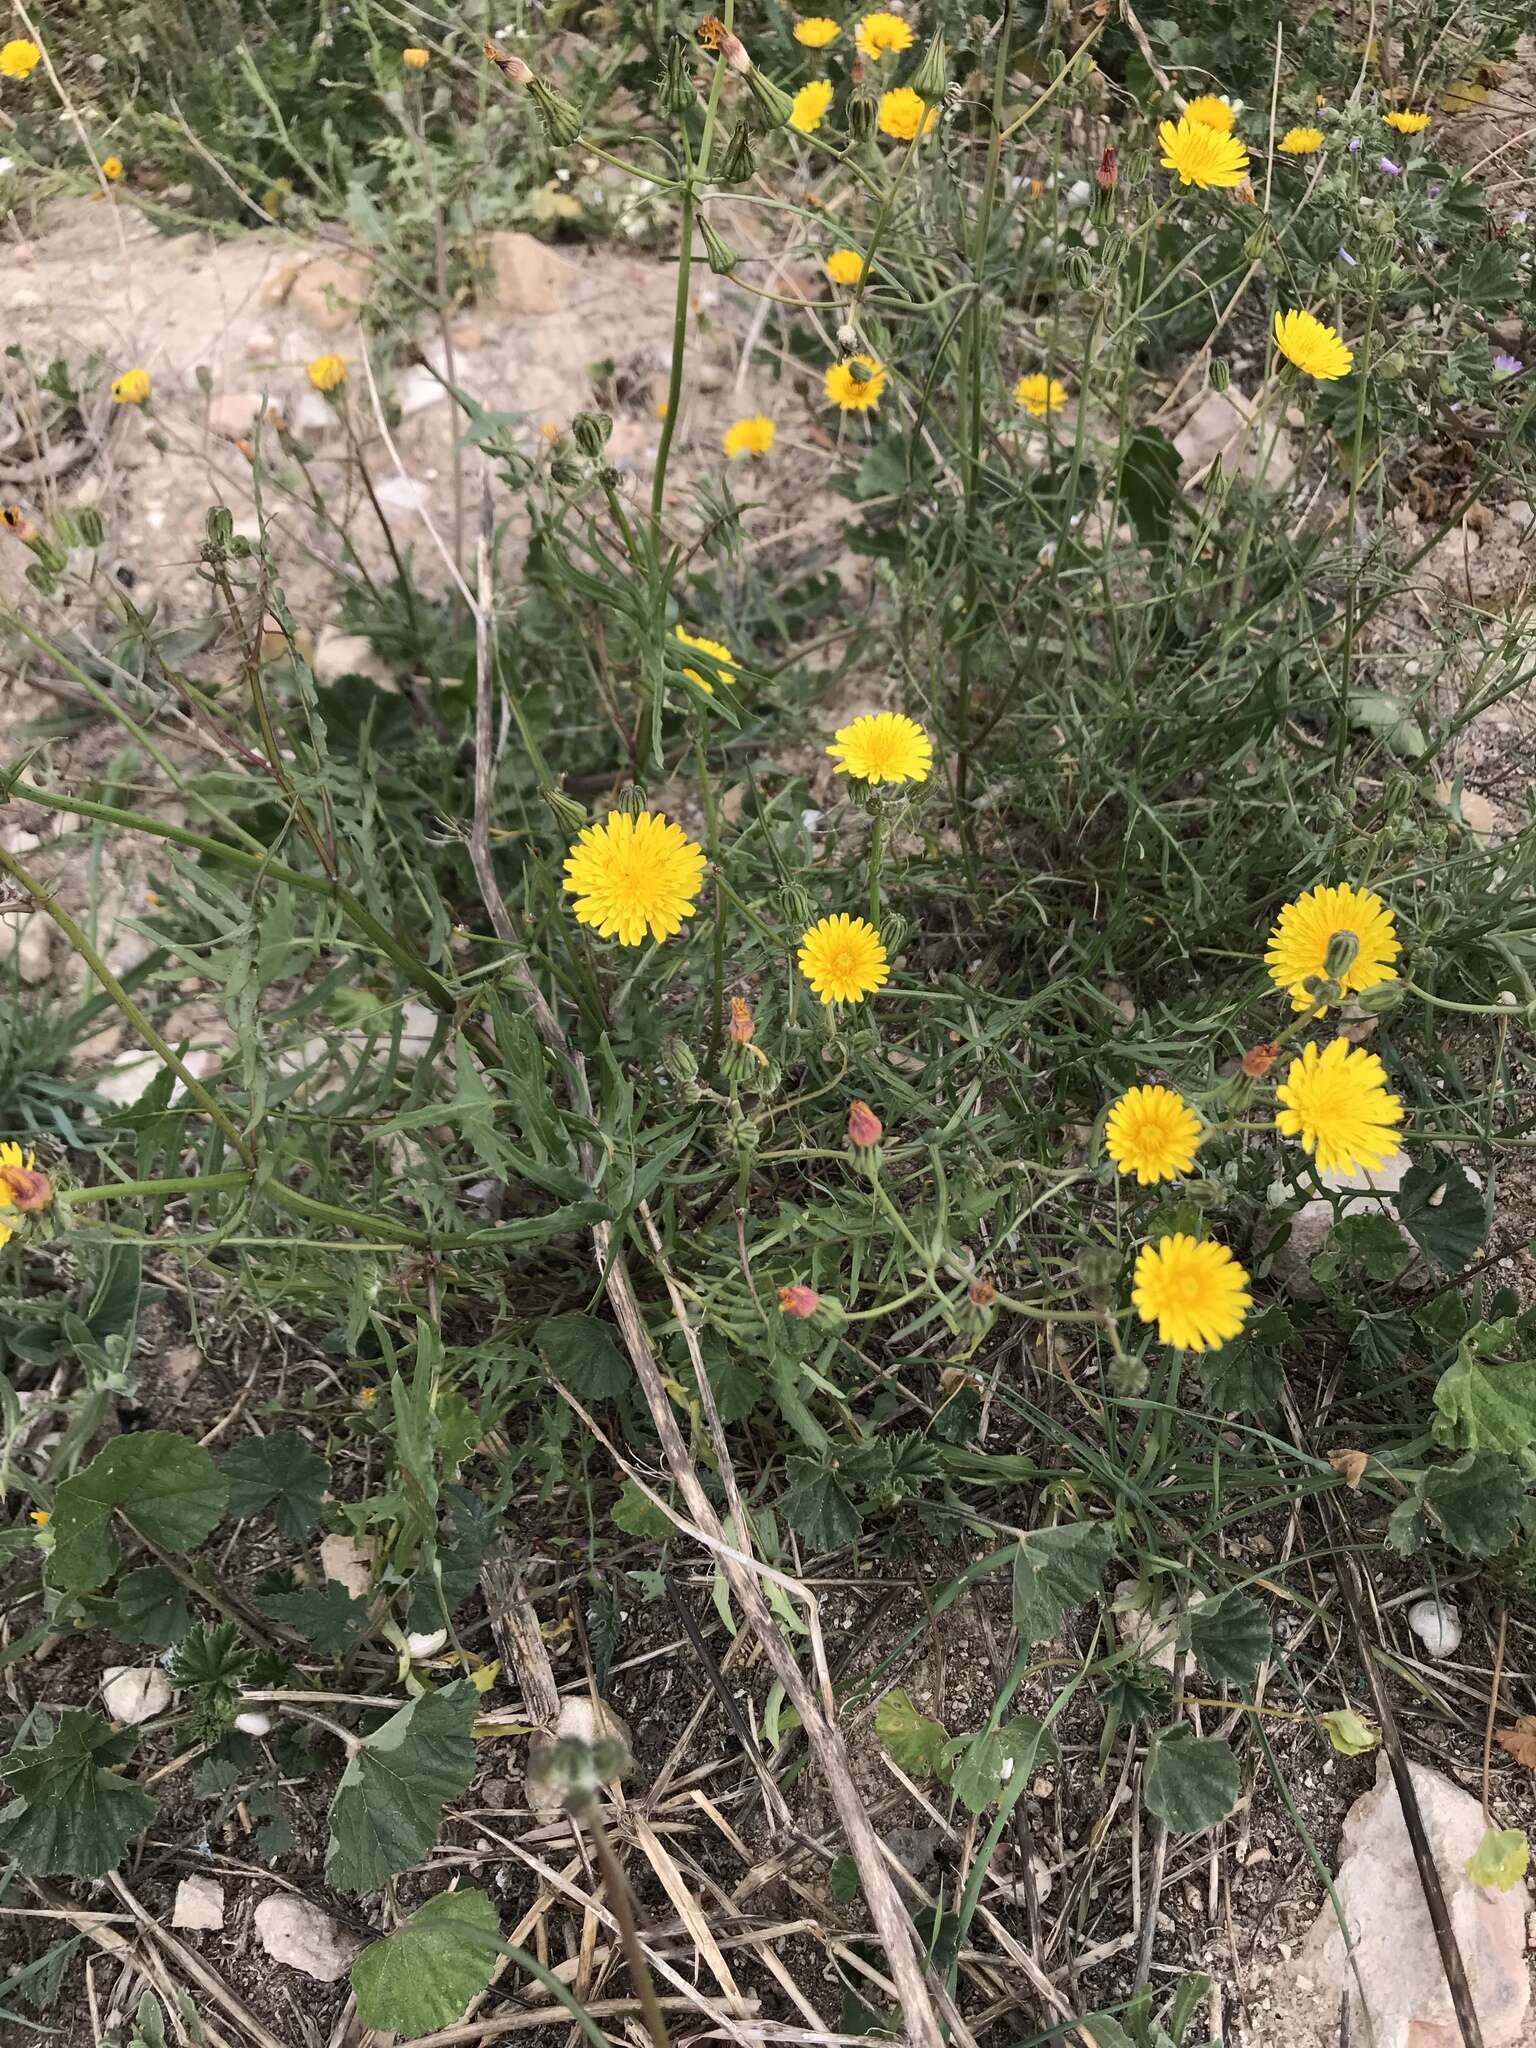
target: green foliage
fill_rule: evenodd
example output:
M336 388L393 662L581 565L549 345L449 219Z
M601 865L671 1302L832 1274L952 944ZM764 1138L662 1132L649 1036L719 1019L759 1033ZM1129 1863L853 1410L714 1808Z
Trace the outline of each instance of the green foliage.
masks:
M1428 1262L1448 1273L1458 1272L1481 1246L1487 1230L1484 1196L1454 1159L1435 1158L1417 1161L1406 1174L1396 1202L1400 1220Z
M8 1798L0 1814L0 1855L13 1858L20 1870L35 1876L64 1875L86 1878L100 1877L119 1864L129 1844L153 1821L159 1808L153 1796L116 1774L137 1749L138 1735L133 1729L114 1731L97 1713L66 1709L48 1742L15 1748L0 1764L0 1784Z
M111 1598L89 1598L82 1604L93 1622L131 1643L166 1648L186 1634L192 1622L193 1611L188 1590L168 1567L153 1564L122 1575Z
M1437 1534L1456 1554L1477 1558L1494 1556L1512 1544L1519 1526L1525 1491L1518 1470L1508 1457L1492 1450L1472 1450L1453 1464L1432 1467L1416 1476L1409 1494L1392 1513L1387 1530L1387 1544L1406 1556L1418 1551L1431 1533Z
M921 1779L941 1775L949 1740L948 1732L941 1723L921 1714L904 1688L896 1687L883 1695L875 1710L874 1724L876 1736L894 1763L908 1775Z
M1474 1884L1502 1893L1524 1880L1529 1860L1529 1841L1524 1829L1499 1829L1490 1827L1485 1833L1476 1851L1462 1868Z
M470 1734L478 1697L472 1685L461 1680L416 1699L386 1720L350 1757L331 1806L325 1865L326 1881L344 1892L376 1891L390 1875L409 1869L426 1857L436 1838L443 1804L466 1790L474 1771L474 1749Z
M1095 1597L1114 1546L1114 1529L1105 1523L1073 1523L1040 1530L1021 1538L1015 1552L1013 1575L1013 1612L1022 1643L1030 1646L1054 1637L1068 1612Z
M1142 1797L1147 1810L1178 1833L1199 1833L1225 1818L1235 1807L1240 1787L1239 1763L1226 1741L1215 1738L1197 1739L1185 1722L1162 1730L1154 1739L1142 1776Z
M1041 1721L1023 1717L950 1742L947 1753L951 1790L970 1812L979 1815L996 1802L1016 1771L1028 1778L1043 1747L1054 1753Z
M392 2030L408 2040L453 2024L489 1982L502 1943L496 1907L482 1890L467 1886L431 1897L390 1934L361 1951L352 1967L351 1981L363 2025Z
M229 1487L227 1510L235 1518L246 1518L270 1510L280 1534L294 1542L302 1542L318 1521L330 1474L326 1460L297 1432L283 1432L248 1439L225 1456L222 1470Z
M103 1584L116 1568L120 1550L110 1522L115 1512L144 1540L170 1552L187 1552L202 1542L222 1519L228 1489L208 1453L189 1439L160 1430L114 1439L85 1470L59 1486L52 1512L53 1545L48 1568L49 1581L61 1591L87 1592Z
M1183 1627L1183 1641L1201 1670L1214 1680L1242 1686L1250 1684L1273 1645L1267 1612L1260 1600L1231 1589L1186 1611Z

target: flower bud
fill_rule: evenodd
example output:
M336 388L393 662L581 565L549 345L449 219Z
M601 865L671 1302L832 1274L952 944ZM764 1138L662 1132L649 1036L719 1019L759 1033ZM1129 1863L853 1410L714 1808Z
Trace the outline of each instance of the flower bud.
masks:
M719 234L705 215L699 215L697 224L705 246L710 272L720 276L731 276L739 260L736 252Z
M572 420L571 432L579 450L590 459L597 460L602 456L612 432L613 422L610 414L581 411Z
M917 71L910 82L913 89L922 100L930 105L937 104L944 96L947 84L947 54L943 33L938 31L930 41Z
M673 1033L664 1042L662 1053L662 1064L668 1075L677 1083L684 1084L697 1080L699 1069L697 1058L690 1045L679 1035Z
M53 1188L48 1175L31 1164L29 1154L27 1164L0 1164L0 1207L9 1207L23 1213L39 1213L47 1209L53 1201Z
M1348 931L1336 931L1330 937L1325 958L1325 971L1333 981L1341 981L1353 964L1359 952L1359 938L1355 933Z
M997 1293L995 1285L987 1274L979 1274L971 1282L968 1291L968 1299L973 1306L980 1309L990 1309L995 1302Z
M585 829L590 821L585 807L562 790L551 786L541 786L539 793L563 835L576 834Z
M779 907L785 922L795 932L804 931L815 919L815 909L808 891L799 883L789 882L779 892Z
M1104 1247L1088 1247L1079 1256L1077 1264L1079 1282L1084 1294L1094 1303L1105 1303L1111 1298L1118 1276L1120 1260L1116 1252Z
M737 125L729 141L720 170L721 182L735 185L747 182L756 173L748 124L743 119Z
M620 788L615 801L615 808L629 817L638 817L648 809L648 798L645 789L632 781L626 781Z
M876 135L878 123L878 96L866 88L856 85L849 97L846 114L846 123L850 141L857 143L868 142Z
M568 146L579 138L582 127L582 116L576 107L536 75L529 78L527 89L536 107L549 140L558 147Z
M1105 192L1114 192L1118 183L1117 153L1113 146L1106 146L1103 151L1096 174L1096 182L1099 189Z
M727 1027L727 1037L731 1043L745 1045L751 1042L755 1034L755 1022L749 1005L742 997L731 997Z
M763 126L770 131L787 125L793 110L793 102L790 96L755 67L750 67L746 73L747 83Z
M76 514L82 545L92 549L101 548L105 538L105 523L101 512L96 507L85 507Z
M1075 289L1083 290L1093 281L1093 261L1086 250L1073 248L1066 251L1063 258L1063 268L1068 281Z
M883 1124L869 1104L861 1099L855 1099L850 1105L846 1133L848 1145L856 1153L872 1153L879 1145L883 1135Z
M779 1288L778 1296L780 1309L785 1316L795 1319L809 1321L816 1313L820 1299L816 1292L807 1285L797 1283Z
M694 106L697 95L690 68L690 53L688 45L682 37L674 33L669 36L663 58L663 66L658 93L660 104L664 112L673 116L681 116Z
M1357 995L1353 999L1359 1010L1370 1016L1383 1016L1398 1008L1406 999L1407 991L1401 981L1386 981Z
M8 505L0 509L0 525L24 542L29 542L36 536L36 528L26 516L21 505Z
M1208 374L1211 388L1218 393L1226 393L1230 384L1230 366L1226 358L1216 357L1210 361Z
M526 88L532 83L534 75L530 67L520 58L500 50L496 44L488 40L482 45L485 58L498 68L510 83L521 88Z
M903 913L882 906L880 922L880 936L889 961L894 962L903 950L910 932L910 921Z

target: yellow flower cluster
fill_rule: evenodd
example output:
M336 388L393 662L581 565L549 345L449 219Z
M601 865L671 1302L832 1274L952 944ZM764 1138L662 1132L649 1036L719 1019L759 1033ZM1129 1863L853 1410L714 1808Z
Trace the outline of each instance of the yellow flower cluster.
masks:
M819 128L831 104L834 88L827 80L813 80L802 86L793 96L788 125L801 134L812 134Z

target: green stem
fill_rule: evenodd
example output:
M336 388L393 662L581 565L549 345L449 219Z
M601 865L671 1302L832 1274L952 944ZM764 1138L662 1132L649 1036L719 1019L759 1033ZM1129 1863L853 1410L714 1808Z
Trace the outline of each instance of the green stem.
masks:
M869 921L878 932L879 926L881 899L880 883L885 832L885 813L883 807L877 805L873 813L868 855L869 869Z
M1346 607L1336 719L1335 773L1341 778L1344 772L1349 732L1348 704L1356 630L1358 583L1355 559L1357 505L1362 461L1368 366L1376 308L1375 291L1368 302L1366 325L1357 366L1358 379L1347 511L1346 555L1347 565Z
M86 1187L57 1189L55 1199L59 1204L71 1207L121 1198L169 1196L200 1191L223 1191L250 1185L251 1176L242 1170L202 1175L195 1175L91 1185Z

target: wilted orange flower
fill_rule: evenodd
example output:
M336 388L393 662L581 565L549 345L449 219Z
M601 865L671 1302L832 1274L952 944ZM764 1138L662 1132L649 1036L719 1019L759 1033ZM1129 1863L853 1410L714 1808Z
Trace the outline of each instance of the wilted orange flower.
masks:
M696 31L696 38L700 45L707 50L716 51L721 47L723 40L728 33L724 23L717 17L707 16L700 23Z
M1251 1079L1262 1079L1269 1073L1278 1055L1278 1045L1274 1042L1262 1042L1244 1052L1241 1062L1242 1072Z
M968 1298L971 1304L978 1308L990 1308L996 1300L997 1290L992 1280L986 1275L978 1275L970 1284L968 1291Z
M746 1001L738 996L730 999L730 1014L726 1034L732 1043L749 1044L755 1034L755 1024L751 1010Z
M779 1288L779 1303L782 1313L795 1319L808 1320L814 1315L819 1304L819 1297L813 1289L803 1284L794 1284Z
M847 1125L847 1138L849 1145L857 1149L869 1149L878 1145L883 1135L883 1124L869 1104L861 1099L855 1099L850 1106Z

